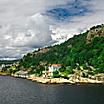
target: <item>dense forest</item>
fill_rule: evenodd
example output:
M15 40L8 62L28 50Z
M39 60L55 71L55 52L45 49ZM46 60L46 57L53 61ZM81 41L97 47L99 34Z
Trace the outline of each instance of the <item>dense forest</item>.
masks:
M35 51L26 55L21 59L20 59L18 63L19 63L18 66L16 66L18 70L29 70L30 73L38 72L42 72L40 71L47 69L47 66L50 64L62 64L64 68L70 66L71 69L78 67L78 65L83 67L86 68L86 66L91 66L95 69L94 73L100 73L104 72L104 25L102 24L103 25L98 25L91 28L84 33L77 35L74 36L68 40L61 44L53 46L50 46L42 49L38 49L38 51Z

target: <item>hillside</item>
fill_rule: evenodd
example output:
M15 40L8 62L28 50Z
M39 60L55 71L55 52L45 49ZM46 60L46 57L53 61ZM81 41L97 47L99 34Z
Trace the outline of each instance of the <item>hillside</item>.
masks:
M76 35L72 38L71 38L67 41L59 45L52 46L41 49L37 50L39 51L34 51L33 53L29 53L22 58L19 62L18 66L16 66L16 69L19 70L28 70L30 74L31 73L40 73L44 70L46 70L48 65L51 64L62 64L64 68L70 66L70 69L73 69L79 66L83 66L85 69L87 66L91 66L95 69L93 73L100 73L104 72L104 25L98 25L93 27L89 30L87 32L77 35Z

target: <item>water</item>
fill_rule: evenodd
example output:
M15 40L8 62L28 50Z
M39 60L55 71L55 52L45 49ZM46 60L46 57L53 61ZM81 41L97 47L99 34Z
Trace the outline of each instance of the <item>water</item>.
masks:
M28 80L17 78L10 77L6 76L0 76L0 104L104 104L104 85L63 85L65 84L59 85L49 85L41 84L33 82L32 82Z

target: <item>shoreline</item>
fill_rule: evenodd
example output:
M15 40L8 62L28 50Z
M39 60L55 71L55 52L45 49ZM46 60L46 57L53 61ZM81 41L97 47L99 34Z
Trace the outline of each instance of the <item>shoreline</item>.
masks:
M17 77L19 76L12 76L15 77L22 78L33 81L34 82L36 82L44 84L104 84L104 81L100 81L92 79L80 77L82 78L80 80L76 79L68 78L70 79L58 78L45 78L41 77L31 76L25 77L21 75L22 76Z
M77 80L72 80L74 81L62 78L51 78L51 79L39 77L34 77L36 78L25 78L29 80L30 80L41 83L46 84L103 84L104 82L103 81L99 81L85 78L82 78L84 79L79 81Z
M104 84L104 81L100 81L92 79L80 77L82 78L80 80L76 79L71 79L57 78L45 78L41 77L29 76L24 76L20 75L22 76L13 75L9 75L5 73L0 73L1 76L10 76L16 78L21 78L29 80L33 82L36 82L44 84Z

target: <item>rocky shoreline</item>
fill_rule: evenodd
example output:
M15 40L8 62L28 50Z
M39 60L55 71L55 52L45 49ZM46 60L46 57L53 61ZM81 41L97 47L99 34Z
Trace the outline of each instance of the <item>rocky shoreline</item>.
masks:
M25 76L21 75L20 76L14 75L9 75L16 78L22 78L33 81L34 83L34 81L37 82L44 84L63 84L67 83L68 84L75 84L79 83L88 84L104 84L104 81L100 81L93 79L85 78L81 77L80 79L68 78L70 79L58 78L47 78L32 76L33 75L29 76ZM7 74L5 73L0 73L0 75L7 76Z
M80 77L80 79L75 78L77 79L72 78L72 77L68 79L60 78L47 78L41 77L37 77L33 75L27 76L22 76L22 75L18 77L23 78L25 78L29 80L41 83L46 84L59 84L66 83L70 84L83 83L88 84L86 83L91 84L89 83L94 84L103 84L104 82L104 81L100 81L93 79ZM15 76L13 77L17 77L19 76Z
M103 84L104 82L103 81L99 81L91 79L85 78L81 78L81 80L73 79L73 80L61 78L50 78L52 79L47 78L37 77L31 77L26 79L38 82L45 84L49 83L50 84L56 84L67 83L71 84L82 83L91 83L95 84L95 83L99 84Z

